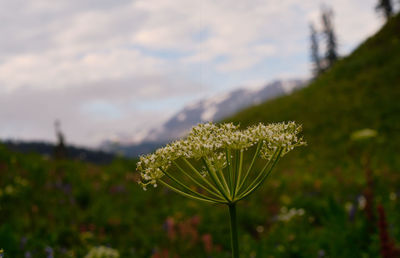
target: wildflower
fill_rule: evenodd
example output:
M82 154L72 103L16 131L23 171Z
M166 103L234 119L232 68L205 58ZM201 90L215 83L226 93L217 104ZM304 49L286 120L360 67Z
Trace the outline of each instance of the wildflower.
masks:
M159 183L178 193L193 199L213 203L228 204L231 221L232 252L234 257L238 258L238 245L236 223L236 203L252 193L262 184L269 175L279 159L295 148L305 144L302 138L298 136L302 128L293 122L265 125L261 123L242 130L237 126L231 123L219 124L207 123L194 126L186 138L171 143L153 153L140 157L137 167L141 175L141 179L139 183L145 191L150 186L156 187ZM291 210L298 215L304 215L304 210ZM248 153L251 158L249 164L243 164ZM193 184L199 188L192 188Z
M376 137L378 135L377 131L369 128L364 128L366 129L363 129L356 131L351 134L351 139L354 141L360 141Z
M265 125L261 123L242 130L232 123L219 124L207 123L194 126L186 138L171 143L164 147L157 150L153 153L140 157L137 167L141 174L140 184L145 191L149 185L156 187L160 183L177 192L194 199L216 203L233 203L243 198L255 190L265 179L280 158L296 147L306 144L302 138L298 137L301 127L292 122ZM254 153L252 161L248 169L244 172L243 157L245 152L250 152L251 147ZM187 186L193 183L207 191L208 195L200 194ZM261 171L253 172L254 164L264 159L266 163Z
M345 205L345 209L348 213L349 212L353 209L354 206L353 203L349 202L346 202Z
M213 245L212 236L209 234L205 234L202 236L203 246L204 244L204 249L207 253L211 253L213 249Z
M85 257L86 258L119 258L120 256L118 251L114 249L107 247L103 246L99 246L97 247L93 247Z
M285 206L280 209L280 214L277 215L277 220L282 221L289 221L296 216L302 216L305 214L305 210L302 208L298 209L294 208L291 208L289 211Z
M5 188L4 192L8 195L13 195L14 192L15 194L15 188L11 185L7 185Z
M21 250L25 249L26 243L27 243L27 239L24 235L20 240L20 248Z
M367 204L367 200L362 194L360 197L359 195L358 201L358 205L359 209L363 210L366 206Z
M45 252L47 256L47 258L54 258L54 253L53 249L49 246L46 246L45 251Z
M389 196L389 198L391 201L395 201L397 198L397 194L395 192L391 192Z
M258 225L256 228L256 230L259 234L260 233L264 232L264 227L262 225Z
M378 223L379 230L380 246L380 252L382 257L384 258L399 257L400 253L400 250L396 248L394 241L389 234L388 229L388 224L386 218L386 213L384 207L380 203L377 208L379 216Z

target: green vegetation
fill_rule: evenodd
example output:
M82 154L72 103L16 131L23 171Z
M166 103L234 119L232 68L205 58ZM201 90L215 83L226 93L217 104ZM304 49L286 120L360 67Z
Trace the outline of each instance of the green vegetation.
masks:
M296 147L306 145L302 138L298 135L302 127L291 122L265 125L261 123L243 130L231 123L224 123L216 124L210 123L200 124L194 127L184 139L178 140L164 147L158 149L153 153L140 157L137 167L141 174L141 184L146 191L148 185L156 187L159 183L173 191L195 200L216 204L225 204L229 209L231 231L232 257L239 258L239 246L237 229L236 208L237 203L258 189L263 183L281 158ZM246 160L245 157L252 157L251 162ZM258 164L265 164L261 169Z
M400 207L398 199L400 192L400 160L399 155L400 133L400 15L389 20L383 29L360 46L354 53L336 63L334 67L315 80L306 88L286 97L279 98L245 110L226 120L246 126L258 122L264 123L293 120L303 125L304 136L310 146L301 149L281 163L277 170L281 171L280 175L275 174L273 180L277 180L278 188L285 187L288 191L287 196L290 206L305 208L317 221L315 230L307 229L309 238L298 239L297 245L283 243L285 252L293 251L297 254L305 254L305 239L314 242L325 239L325 243L321 242L319 247L332 257L360 257L364 253L368 253L373 257L377 255L378 243L377 221L363 221L368 216L359 211L353 221L346 217L345 204L354 202L362 196L372 199L370 211L376 217L376 203L383 203L389 217L390 235L400 243ZM360 142L351 140L351 136L354 132L369 128L377 131L377 136ZM265 187L265 194L272 199L270 195L275 193L277 189ZM368 223L373 229L364 230ZM298 252L292 249L303 250ZM314 206L319 203L319 207Z
M380 242L378 221L385 212L388 226L386 230L393 241L400 245L400 152L400 16L396 16L375 36L369 39L350 56L339 61L328 71L311 83L308 87L289 96L280 98L243 111L228 120L245 126L259 122L265 123L292 120L303 125L307 147L296 150L282 160L260 191L239 203L238 220L242 257L380 257ZM118 251L121 257L230 257L230 238L225 207L218 205L214 207L184 198L162 187L144 193L137 183L138 175L135 171L135 161L119 160L105 167L70 161L51 161L36 155L15 154L0 146L0 249L4 249L4 257L75 257L84 257L93 247L108 246ZM376 207L382 203L379 214ZM367 132L370 137L360 137ZM384 224L380 219L381 231Z

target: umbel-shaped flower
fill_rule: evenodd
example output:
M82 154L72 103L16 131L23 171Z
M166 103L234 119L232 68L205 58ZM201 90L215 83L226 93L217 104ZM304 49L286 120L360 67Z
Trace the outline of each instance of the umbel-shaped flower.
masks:
M145 191L150 185L156 187L159 183L178 193L193 199L213 203L228 204L231 220L232 245L233 257L238 257L238 249L236 219L236 203L250 194L260 187L281 157L296 147L306 144L298 135L302 128L293 122L277 123L265 125L261 123L242 130L237 126L231 123L219 124L207 123L194 126L186 138L173 142L151 154L141 157L137 167L141 174L142 179L139 183Z

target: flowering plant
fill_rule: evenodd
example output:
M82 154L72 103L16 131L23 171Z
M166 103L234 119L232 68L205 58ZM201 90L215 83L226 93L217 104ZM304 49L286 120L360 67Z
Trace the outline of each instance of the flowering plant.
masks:
M231 226L232 253L234 258L238 257L238 247L236 217L236 203L252 193L263 183L281 157L296 147L306 144L302 138L298 137L301 127L292 122L265 125L261 123L243 130L231 123L219 124L207 123L194 126L186 138L174 142L148 155L141 157L137 167L141 174L141 179L139 183L145 191L149 185L156 187L159 183L176 192L193 199L213 203L225 204L229 206ZM246 165L245 159L248 151L252 157ZM263 163L261 170L255 169L255 163Z
M103 246L97 246L99 247L94 247L90 249L89 253L84 257L87 258L100 258L104 257L113 258L119 258L120 256L117 250L113 249L109 247Z

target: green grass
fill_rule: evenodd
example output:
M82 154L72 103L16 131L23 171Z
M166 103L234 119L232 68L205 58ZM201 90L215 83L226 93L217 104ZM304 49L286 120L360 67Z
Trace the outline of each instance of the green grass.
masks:
M373 192L372 213L377 216L375 205L382 202L387 215L389 234L396 243L400 243L400 71L400 16L392 19L378 34L369 39L349 56L339 61L336 65L305 88L293 94L245 110L226 120L245 126L259 122L274 122L292 120L302 124L308 145L287 155L258 192L238 204L239 236L241 257L379 257L379 234L376 221L367 220L363 197L372 188L367 186L366 170L372 170ZM70 161L52 161L33 154L25 155L13 153L0 146L0 248L4 249L5 257L23 257L28 252L34 257L46 257L46 247L51 247L56 257L83 257L93 246L108 245L119 251L122 257L161 257L156 255L168 251L169 257L230 257L229 223L225 207L208 205L186 199L161 187L144 192L136 183L135 161L119 160L107 166L98 166ZM363 142L355 142L350 139L352 132L369 127L378 132L378 136Z
M281 183L287 181L286 193L290 198L301 199L300 195L306 195L313 191L316 198L328 200L327 205L343 205L346 201L350 201L365 191L366 187L365 169L372 169L375 187L374 191L375 195L374 204L387 201L390 190L398 195L400 188L399 176L400 166L400 24L400 17L398 14L380 31L361 45L354 53L336 63L333 68L317 78L307 87L289 96L282 97L242 111L225 121L239 123L244 127L259 122L265 123L291 120L303 124L305 140L309 143L307 147L286 158L279 166L280 175L273 175ZM346 243L336 238L330 243L332 251L327 253L334 257L352 257L344 250L332 250L341 245L347 249L356 248L358 243L372 243L375 236L370 235L364 239L360 238L355 242ZM378 137L362 142L355 142L350 139L352 132L370 127L378 132ZM392 228L400 228L398 210L400 204L396 203L397 210L390 210L392 233L399 243L400 232ZM307 202L310 196L304 196L302 202ZM331 229L330 234L336 234L338 230ZM265 187L265 193L269 192L267 183ZM329 230L326 224L321 229ZM322 197L322 192L330 193Z
M357 130L365 128L371 128L378 131L379 136L376 140L369 143L369 147L373 146L380 161L391 164L394 168L398 169L400 160L393 158L400 143L399 133L400 125L400 16L393 19L376 35L369 39L348 57L342 59L330 70L311 83L308 87L289 96L279 98L245 110L226 120L246 126L258 122L272 122L293 120L303 125L305 137L310 145L304 150L303 155L315 155L315 158L323 159L325 164L333 166L338 162L353 161L352 151L353 143L349 141L351 133Z

